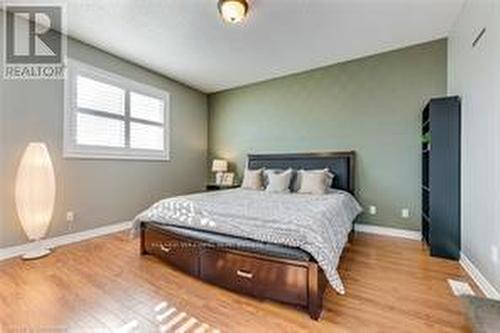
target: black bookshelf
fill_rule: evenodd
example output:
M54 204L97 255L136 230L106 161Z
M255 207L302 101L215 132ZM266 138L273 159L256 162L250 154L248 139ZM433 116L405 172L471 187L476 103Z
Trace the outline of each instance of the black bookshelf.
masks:
M459 259L460 253L460 99L456 97L434 98L427 104L422 113L422 237L429 247L432 256L454 259Z

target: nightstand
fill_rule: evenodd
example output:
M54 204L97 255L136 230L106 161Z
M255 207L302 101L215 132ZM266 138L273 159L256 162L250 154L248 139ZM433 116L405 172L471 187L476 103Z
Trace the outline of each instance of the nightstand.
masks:
M236 184L232 185L223 185L211 184L207 184L206 186L206 190L208 191L223 190L232 189L240 187L241 186Z

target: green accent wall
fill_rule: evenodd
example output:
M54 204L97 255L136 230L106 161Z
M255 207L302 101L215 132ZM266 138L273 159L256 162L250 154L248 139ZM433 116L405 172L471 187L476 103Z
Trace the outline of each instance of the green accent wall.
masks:
M357 197L367 212L369 204L377 206L377 215L362 214L358 222L391 227L418 230L420 226L420 174L421 170L420 149L420 112L429 98L446 94L447 68L446 39L431 42L284 77L209 95L209 156L227 159L233 163L233 167L241 176L247 153L297 152L353 150L357 153L356 177ZM409 208L412 216L408 219L401 218L401 208Z

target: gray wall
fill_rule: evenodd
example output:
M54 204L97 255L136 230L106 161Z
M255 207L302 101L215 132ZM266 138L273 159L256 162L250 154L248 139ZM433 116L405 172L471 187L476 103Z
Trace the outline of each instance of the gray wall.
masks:
M171 162L159 162L62 159L63 129L63 81L0 81L0 142L1 202L3 206L0 211L0 248L26 242L16 214L14 200L14 181L17 167L24 148L31 141L43 141L47 143L55 165L57 181L57 194L54 217L50 229L49 237L70 232L65 221L65 211L75 210L76 218L72 232L83 230L132 219L136 214L158 199L171 195L201 190L205 186L206 176L207 125L207 100L206 95L81 43L71 40L68 46L69 57L168 91L171 97Z
M364 223L409 229L420 229L420 112L428 99L434 96L443 96L446 92L446 40L437 41L264 82L215 94L209 96L209 156L225 158L236 163L240 175L247 153L354 150L358 153L356 173L359 199L364 206L377 205L378 211L376 216L363 215L360 220ZM401 208L410 207L412 216L408 220L400 218Z
M496 289L497 297L500 297L500 134L500 42L500 2L485 0L468 1L465 4L449 39L449 93L462 96L462 252L482 273ZM485 35L475 48L470 45L483 27L487 29Z

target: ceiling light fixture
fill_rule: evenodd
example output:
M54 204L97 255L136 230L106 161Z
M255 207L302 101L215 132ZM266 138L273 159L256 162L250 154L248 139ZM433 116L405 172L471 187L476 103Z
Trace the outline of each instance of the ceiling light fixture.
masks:
M238 23L242 21L245 17L248 11L248 4L246 0L219 0L218 4L218 8L220 13L222 17L226 22L233 23Z

